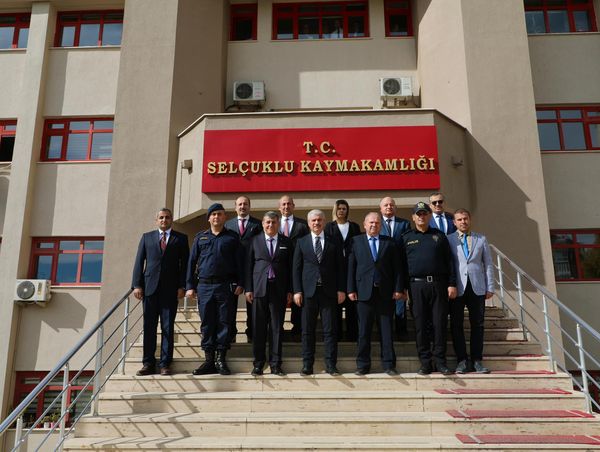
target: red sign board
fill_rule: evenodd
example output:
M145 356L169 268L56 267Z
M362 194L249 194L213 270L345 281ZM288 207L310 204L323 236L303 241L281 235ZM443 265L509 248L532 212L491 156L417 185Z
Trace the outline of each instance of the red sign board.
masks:
M401 127L378 127L287 129L219 130L206 130L204 136L204 157L202 190L206 193L237 192L327 191L334 190L434 190L439 188L439 175L436 131L435 126L405 126Z

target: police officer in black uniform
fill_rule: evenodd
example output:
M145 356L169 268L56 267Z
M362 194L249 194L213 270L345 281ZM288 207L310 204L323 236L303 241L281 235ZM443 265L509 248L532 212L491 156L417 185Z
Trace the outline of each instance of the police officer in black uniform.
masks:
M403 233L403 238L409 277L409 291L416 330L416 341L418 354L421 366L418 372L422 376L431 373L434 363L438 371L445 375L453 373L448 369L446 359L447 322L449 309L448 298L453 299L457 295L455 270L450 247L445 234L437 229L428 227L431 216L431 209L427 203L418 202L413 209L413 220L416 228Z
M243 258L243 251L239 238L235 233L224 228L225 220L225 212L221 203L215 203L210 206L207 212L210 228L196 235L192 247L188 267L186 286L186 296L194 298L197 292L202 334L201 347L205 353L205 362L193 372L194 376L217 373L228 376L231 372L226 362L226 354L231 342L230 331L231 321L235 315L237 296L243 292L242 280Z

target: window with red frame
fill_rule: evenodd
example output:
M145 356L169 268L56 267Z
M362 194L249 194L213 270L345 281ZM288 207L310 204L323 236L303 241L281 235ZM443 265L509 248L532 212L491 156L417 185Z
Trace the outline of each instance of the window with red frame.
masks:
M585 32L592 32L597 31L593 4L593 0L524 0L526 25L528 34L562 33Z
M16 121L0 121L0 163L8 162L12 161L15 138L16 130Z
M298 40L355 38L369 36L368 23L368 1L343 1L341 2L306 3L289 3L273 4L273 39L277 40L300 39Z
M77 161L100 160L110 160L112 153L112 144L114 121L109 118L98 118L94 119L79 118L75 119L49 119L45 121L41 159L45 161Z
M235 41L252 40L256 40L257 30L257 4L232 4L230 11L230 40Z
M68 374L72 384L67 390L67 406L70 406L72 402L76 401L67 416L67 425L83 412L86 414L90 412L90 406L87 406L91 399L93 388L91 379L94 373L90 371L84 371L79 374L75 371L72 371ZM26 428L32 426L36 419L42 415L62 390L63 386L63 374L61 371L46 387L35 401L31 403L24 413L23 420ZM16 383L14 397L14 405L15 407L31 393L36 386L40 383L47 374L47 372L41 371L20 371L16 373ZM58 417L61 409L60 400L51 407L47 415L49 417L54 414ZM37 427L43 427L42 423Z
M564 151L600 149L600 106L578 107L568 106L570 107L540 107L536 109L540 147L541 151Z
M67 12L59 13L55 41L55 46L59 47L110 46L117 46L121 45L123 25L123 11L85 11L83 12Z
M384 5L385 19L385 29L387 37L396 37L413 36L410 2L409 0L402 1L392 0L386 0Z
M587 373L589 374L588 379L588 388L591 398L598 404L600 404L600 371L596 370L588 370ZM581 375L581 370L568 370L573 376L578 377L579 385L574 383L573 386L573 390L580 391L583 387ZM594 411L598 412L598 409L592 403L592 407Z
M97 285L101 284L104 238L33 238L30 271L30 277L36 279L50 279L53 285Z
M23 48L27 47L28 36L30 23L30 13L24 13L20 14L0 14L0 49Z
M594 230L553 230L550 232L555 276L557 281L592 280L600 280L600 229Z

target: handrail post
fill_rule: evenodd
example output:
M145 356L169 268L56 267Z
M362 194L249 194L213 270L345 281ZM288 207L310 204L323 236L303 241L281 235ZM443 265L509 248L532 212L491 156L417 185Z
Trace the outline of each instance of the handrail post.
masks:
M556 371L555 362L553 354L552 341L550 329L550 323L548 311L547 299L545 295L542 295L542 309L544 316L544 324L545 322L544 330L546 337L547 344L546 351L549 358L550 370L554 372Z
M124 314L123 333L122 337L121 350L121 358L119 368L120 366L120 372L123 376L125 373L125 356L127 352L128 323L130 312L130 296L125 301Z
M60 449L62 452L62 444L64 443L65 431L67 416L67 409L68 387L70 386L69 371L70 367L68 362L64 365L63 384L63 391L61 401L61 410L60 417L61 415L60 424Z
M14 442L14 446L13 450L16 452L19 452L21 444L21 440L23 428L23 414L22 414L17 418L16 425L15 438Z
M580 362L578 367L579 367L581 373L583 390L586 400L586 404L587 412L591 414L592 412L592 408L591 397L589 391L586 366L585 363L585 357L583 347L583 343L580 324L578 322L576 325L577 339L577 347L579 352L579 356Z
M499 284L500 293L499 296L503 312L506 312L505 299L503 275L502 264L502 258L498 253L497 255L498 278Z
M100 374L102 367L102 352L104 344L104 325L101 325L98 330L97 343L97 353L95 363L94 383L93 394L93 415L96 416L98 415L98 401L97 397L99 392L100 384Z
M523 293L521 273L517 270L517 282L518 300L520 308L520 317L523 333L523 340L527 341L527 330L525 324L525 320L523 304Z
M188 297L186 296L184 296L184 302L183 309L184 307L184 312L187 312L188 306Z

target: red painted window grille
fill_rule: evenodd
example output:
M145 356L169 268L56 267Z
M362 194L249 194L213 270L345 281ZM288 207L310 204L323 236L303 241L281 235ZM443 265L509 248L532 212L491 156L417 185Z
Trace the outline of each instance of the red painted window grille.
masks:
M593 230L552 230L550 233L554 267L556 281L596 281L600 280L600 229Z
M0 14L0 49L22 48L26 48L27 44L30 24L30 13L20 13L16 14Z
M368 1L341 1L339 2L305 3L287 3L273 4L273 32L272 36L274 40L287 40L296 39L300 40L323 39L337 39L369 37Z
M45 121L41 161L78 161L101 160L110 160L112 153L112 143L114 122L112 118L79 118L75 119L49 119Z
M33 238L29 277L36 279L50 279L53 285L101 285L104 240L101 236L94 238Z
M524 0L526 25L528 34L564 33L585 32L593 32L597 31L593 0Z
M385 17L385 31L386 37L397 37L412 36L413 32L411 12L411 2L408 0L401 1L397 0L386 0L384 5Z
M55 38L55 47L117 46L121 45L123 26L123 10L115 11L97 11L63 12L59 13Z
M230 40L235 41L252 40L256 40L257 32L257 3L252 4L235 4L231 5L230 16Z
M594 150L600 149L600 106L571 106L567 107L557 106L555 107L538 107L536 111L537 115L538 131L541 151L571 151Z

